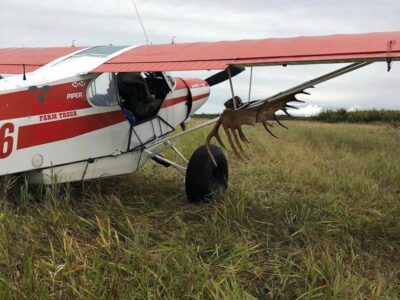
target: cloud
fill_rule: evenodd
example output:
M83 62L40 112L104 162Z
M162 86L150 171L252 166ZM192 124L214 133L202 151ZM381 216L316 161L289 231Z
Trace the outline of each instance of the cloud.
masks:
M323 111L324 110L322 107L315 105L306 105L308 106L300 107L297 109L289 109L287 110L290 115L296 117L308 117L317 115ZM284 115L286 114L282 111L278 111L277 114L278 115Z
M322 107L315 105L307 105L307 106L299 108L298 110L293 110L295 109L288 110L289 114L296 116L306 117L318 115L323 109Z
M152 43L169 43L174 35L177 43L186 42L230 40L329 34L386 31L398 31L400 27L400 1L382 0L378 2L374 0L337 0L333 1L321 0L290 1L254 0L212 0L194 1L172 0L162 2L154 0L135 0ZM68 1L48 0L2 0L2 8L0 12L0 35L1 47L22 46L62 46L71 45L72 40L76 39L78 45L98 45L111 43L115 45L135 45L145 43L145 39L131 0L72 0ZM400 62L394 62L392 71L388 74L384 63L375 64L319 85L311 92L311 96L303 97L308 105L326 108L349 108L355 105L365 108L381 108L400 109ZM337 65L299 66L255 68L252 90L252 99L261 99L338 68L338 64ZM213 88L209 102L201 110L205 112L220 112L223 108L223 102L231 97L228 83L224 83ZM249 71L234 78L235 92L247 101L249 86ZM211 76L210 72L189 72L184 76L204 78Z

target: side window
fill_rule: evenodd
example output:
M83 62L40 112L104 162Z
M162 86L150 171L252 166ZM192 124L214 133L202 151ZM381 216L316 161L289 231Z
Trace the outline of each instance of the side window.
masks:
M88 87L88 98L92 105L97 106L111 106L118 105L118 99L116 83L113 78L112 73L103 73L90 83Z

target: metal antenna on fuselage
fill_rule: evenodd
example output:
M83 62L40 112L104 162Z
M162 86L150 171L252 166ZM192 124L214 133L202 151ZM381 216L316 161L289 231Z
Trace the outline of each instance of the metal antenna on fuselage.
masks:
M136 13L138 17L140 23L146 39L147 43L147 44L151 44L151 43L149 39L148 35L145 29L144 25L140 16L139 11L136 5L134 0L132 0L132 2L136 11Z

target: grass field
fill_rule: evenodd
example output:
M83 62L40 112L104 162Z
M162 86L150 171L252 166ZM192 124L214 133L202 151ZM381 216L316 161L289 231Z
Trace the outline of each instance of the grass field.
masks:
M246 128L246 133L251 141L250 162L238 162L230 152L230 186L224 198L211 204L193 205L185 200L183 177L173 169L166 169L150 162L141 171L129 176L77 184L31 187L12 178L2 178L0 189L0 298L31 299L40 298L73 299L77 298L104 299L192 298L199 299L319 299L394 299L400 296L400 130L383 126L287 122L292 130L276 129L279 140L272 139L262 127ZM188 156L204 141L208 128L182 139L178 147Z

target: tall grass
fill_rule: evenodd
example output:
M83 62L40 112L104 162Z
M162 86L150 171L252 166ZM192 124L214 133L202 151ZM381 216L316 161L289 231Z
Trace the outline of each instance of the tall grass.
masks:
M23 178L3 177L0 184L0 299L72 298L101 299L193 298L198 299L300 299L323 298L346 299L391 299L399 297L400 291L400 134L398 130L381 126L287 122L292 130L274 129L280 140L271 139L262 127L247 128L246 133L253 144L248 149L251 162L239 162L229 153L231 172L229 190L220 200L204 205L192 205L185 200L183 178L176 171L163 168L151 162L139 172L128 176L74 184L54 184L50 186L28 186ZM180 143L180 148L188 156L203 142L207 133L207 128L187 137Z
M310 119L322 122L335 123L341 122L358 123L374 123L378 122L385 123L400 123L400 111L396 110L374 110L352 111L348 111L344 109L337 110L327 110L323 111L316 116Z

